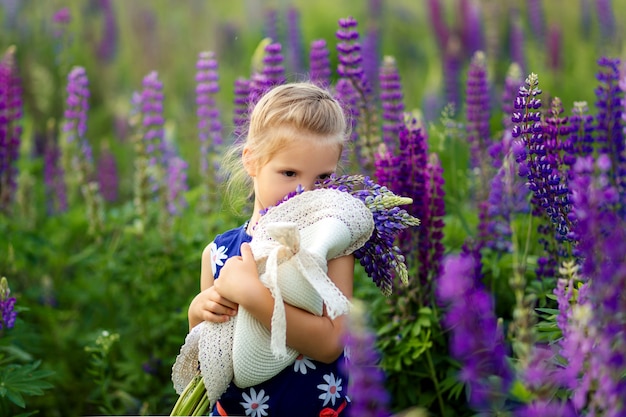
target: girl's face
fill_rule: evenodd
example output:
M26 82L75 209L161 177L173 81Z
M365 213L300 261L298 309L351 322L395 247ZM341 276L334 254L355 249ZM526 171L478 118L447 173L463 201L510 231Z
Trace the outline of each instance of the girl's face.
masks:
M245 155L249 153L244 148L244 159L247 172L253 179L255 196L254 211L251 223L255 224L259 216L259 211L275 204L288 194L295 191L299 184L306 190L312 190L317 181L326 178L336 171L341 151L334 141L311 134L299 134L297 138L277 152L265 165L259 166L253 162L254 155Z

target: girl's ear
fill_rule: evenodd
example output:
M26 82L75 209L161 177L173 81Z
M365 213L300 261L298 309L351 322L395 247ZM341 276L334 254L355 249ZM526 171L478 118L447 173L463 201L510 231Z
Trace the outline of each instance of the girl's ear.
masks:
M242 155L242 160L244 168L250 177L255 177L256 175L256 161L255 161L249 148L247 146L243 148Z

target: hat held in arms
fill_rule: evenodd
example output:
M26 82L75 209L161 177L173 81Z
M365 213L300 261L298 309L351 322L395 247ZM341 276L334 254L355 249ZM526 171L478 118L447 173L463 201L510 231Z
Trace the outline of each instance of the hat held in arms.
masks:
M333 177L321 184L322 188L289 196L263 214L255 227L254 237L250 244L257 264L260 280L271 292L275 300L270 331L241 306L236 317L225 323L204 322L194 327L186 338L172 370L172 379L176 393L181 394L198 374L198 361L207 395L212 405L232 382L241 387L252 386L269 379L294 362L299 353L286 345L286 320L283 301L321 317L325 307L329 317L334 318L349 311L350 303L327 275L327 260L353 253L360 262L368 258L376 264L376 274L368 273L382 292L388 294L391 290L392 276L399 276L403 282L408 278L403 256L392 242L397 231L419 225L419 221L397 206L413 202L410 198L400 197L366 177L356 175Z

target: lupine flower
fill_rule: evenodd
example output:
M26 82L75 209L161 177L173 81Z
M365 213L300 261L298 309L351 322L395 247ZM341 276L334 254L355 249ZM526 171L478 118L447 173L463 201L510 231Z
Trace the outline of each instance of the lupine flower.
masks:
M541 0L527 0L527 7L528 19L533 36L540 42L543 42L545 37L545 14Z
M470 63L467 75L466 94L466 115L468 136L467 137L469 143L471 158L471 167L480 169L482 179L492 177L488 171L488 151L491 144L490 119L491 114L490 107L490 95L487 74L486 60L483 52L479 51L474 54Z
M585 321L586 326L577 325L572 332L588 329L576 340L564 336L563 350L572 352L577 346L580 353L574 358L579 361L587 357L586 369L574 390L573 403L579 409L586 407L589 413L602 413L607 416L622 415L625 408L626 388L623 378L626 367L626 347L623 342L626 320L623 314L626 309L626 298L615 288L623 288L626 284L626 263L623 255L626 251L626 226L623 219L616 212L609 209L618 197L614 186L607 180L611 167L608 155L600 155L595 162L592 157L579 158L575 165L571 184L573 209L576 219L575 228L578 236L584 236L577 245L582 261L580 276L589 280L585 299L578 303L580 312L574 312L572 317Z
M337 82L335 87L337 98L351 110L353 127L353 139L356 145L356 154L364 171L369 172L373 170L374 160L374 155L379 143L379 135L377 131L377 126L374 122L374 113L371 85L366 78L362 63L361 45L359 41L360 35L356 29L358 24L353 17L339 19L339 28L336 32L338 57L338 64L337 71L340 78Z
M378 27L375 24L371 23L366 30L363 43L362 63L364 74L364 76L372 91L377 91L378 81L378 74L380 65L379 50L380 36Z
M101 62L112 62L117 51L118 37L118 28L114 9L111 0L99 0L98 8L104 19L101 39L97 47L97 55Z
M105 148L101 152L97 168L97 177L100 190L105 201L114 202L117 200L118 196L119 181L117 163L114 155L109 149Z
M248 102L251 89L251 85L250 80L240 77L235 80L234 89L234 113L233 117L234 129L234 135L237 141L243 136L247 128L246 126L248 118L249 106Z
M87 122L87 114L89 107L89 84L85 69L82 67L74 67L68 75L66 108L64 113L65 121L63 129L66 135L66 140L70 143L76 142L81 154L80 158L83 164L83 178L88 179L93 169L93 161L92 150L90 145L86 138Z
M459 0L459 16L462 16L460 32L463 49L470 56L476 52L484 48L484 44L482 30L482 24L480 10L476 1L474 0Z
M279 42L281 39L279 35L278 28L278 12L275 8L271 8L266 10L264 16L264 28L266 35L266 37L270 39L274 42Z
M602 42L608 42L613 39L614 39L616 26L615 21L615 11L611 0L595 0L599 26L601 33Z
M263 48L262 68L260 72L254 72L251 77L250 84L250 89L249 96L247 101L249 108L253 107L263 95L273 87L284 83L286 79L283 63L282 47L280 43L271 43L271 41L266 39L267 43ZM264 45L263 41L260 46Z
M290 67L290 71L299 74L303 72L303 66L302 62L303 58L302 41L300 22L300 15L298 9L292 6L287 9L287 50L288 62Z
M20 122L22 115L22 95L21 80L18 74L15 59L15 47L10 47L0 62L0 211L7 209L14 198L18 171L17 166L22 129Z
M426 191L422 204L427 204L423 213L424 219L420 228L418 251L418 256L420 272L419 275L422 285L429 282L432 277L436 277L439 273L444 251L443 239L444 219L446 214L444 201L445 195L444 187L443 169L436 153L431 153L428 163L424 172L425 177Z
M71 22L71 13L68 7L63 7L55 12L52 19L54 23L63 24L67 24Z
M560 241L567 240L570 228L568 214L570 208L567 185L561 180L561 176L553 158L548 155L543 133L544 129L541 122L541 115L539 111L541 104L540 95L541 91L538 87L538 77L532 73L526 80L526 85L520 87L516 100L512 120L515 124L512 131L512 136L522 143L514 144L514 153L519 166L519 175L527 177L528 188L533 192L533 205L545 213L550 220L556 232L554 237Z
M330 77L331 73L329 56L329 52L327 46L326 41L322 39L318 39L311 42L309 58L310 74L310 78L313 83L322 87L326 87L330 85Z
M15 297L11 297L10 294L11 294L6 277L2 277L0 280L0 329L9 329L14 327L15 322L17 315L17 313L14 308L16 300Z
M162 171L164 163L165 140L165 136L163 112L163 85L158 76L157 71L153 71L144 77L142 84L139 107L142 117L143 139L146 152L148 156L148 171L153 193L158 190L162 175Z
M167 159L168 163L167 164L166 181L167 185L167 209L169 214L173 216L181 215L183 210L187 205L184 193L188 190L187 179L187 172L188 164L181 157L174 155L170 155Z
M511 22L509 32L509 40L510 60L521 68L520 72L525 72L526 62L525 54L524 50L525 46L525 36L519 11L517 8L511 8L510 17ZM504 114L509 114L504 109L503 110Z
M380 99L382 111L382 126L383 142L389 152L394 153L398 143L398 133L404 123L404 107L402 85L394 57L386 56L380 69L379 79L380 93Z
M548 34L546 51L547 55L548 67L554 71L558 71L562 68L563 56L562 58L563 50L562 31L560 26L554 23L549 27Z
M412 203L411 198L401 197L390 190L386 187L376 183L369 178L357 175L338 177L334 175L318 185L323 188L332 188L347 192L360 199L373 212L375 228L370 238L363 247L354 252L354 254L378 288L386 295L391 295L396 277L406 285L408 281L408 273L403 253L394 243L395 239L402 230L419 225L420 221L398 206Z
M443 52L443 71L446 102L458 106L461 104L460 97L460 75L462 64L462 52L460 40L455 36L450 36L448 42Z
M443 51L447 48L450 36L448 27L447 27L445 15L441 0L428 0L427 5L429 16L429 20L432 25L436 40L441 51Z
M599 152L607 154L611 163L611 168L609 179L615 188L619 198L617 205L618 209L622 216L626 216L626 136L624 132L624 122L622 118L624 107L622 102L624 94L619 85L619 74L620 60L603 57L598 60L600 70L596 76L600 84L595 90L597 99L596 103L597 113L596 117L595 138Z
M196 77L196 99L198 123L197 126L200 145L200 162L199 166L200 176L208 186L214 183L214 178L209 178L210 172L217 172L219 168L216 159L213 163L213 166L209 167L209 163L222 145L222 136L221 132L222 128L220 120L220 111L216 103L216 95L219 91L219 76L217 72L218 64L212 51L199 53L198 60L196 66L197 70Z
M379 367L380 354L374 347L377 336L370 330L367 323L366 310L363 302L354 301L349 316L348 329L344 337L346 350L348 354L348 358L344 365L350 378L351 415L361 417L382 417L390 414L388 407L390 397L385 388L385 378L384 371Z
M61 152L55 140L49 140L46 144L44 152L44 179L47 207L50 214L66 212L67 208L67 191L64 179L64 171L61 162Z
M512 372L506 360L507 351L502 331L494 314L494 303L489 294L474 278L476 267L473 257L468 254L447 257L444 262L443 271L437 283L437 296L439 301L447 307L443 322L450 331L450 354L460 362L462 367L459 377L468 387L469 401L472 407L477 410L485 410L496 400L503 397L508 391L512 380Z

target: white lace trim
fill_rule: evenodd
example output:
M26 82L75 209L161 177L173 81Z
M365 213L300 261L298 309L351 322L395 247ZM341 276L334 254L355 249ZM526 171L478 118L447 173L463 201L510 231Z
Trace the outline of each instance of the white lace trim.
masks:
M348 312L350 305L348 300L327 275L327 261L351 253L362 246L370 237L374 227L372 214L361 201L345 192L329 189L319 189L298 195L269 210L257 224L251 247L257 263L261 280L275 299L270 332L241 306L237 316L226 323L203 323L192 330L187 337L173 368L172 378L176 392L180 394L197 373L198 361L211 403L218 399L232 380L239 387L252 386L269 379L294 362L299 353L286 345L286 319L283 301L317 315L322 315L324 304L329 317L334 318Z

